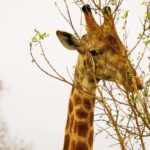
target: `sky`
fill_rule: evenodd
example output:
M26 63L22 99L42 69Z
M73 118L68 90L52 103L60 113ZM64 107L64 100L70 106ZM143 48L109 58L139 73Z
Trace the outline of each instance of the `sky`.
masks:
M59 42L55 33L57 29L72 32L71 28L61 16L55 6L53 0L15 0L11 1L7 0L4 1L0 0L0 36L0 77L3 82L5 91L1 95L0 107L2 115L9 128L12 136L24 137L25 141L33 143L36 150L57 150L62 149L68 102L71 87L64 83L55 80L42 73L32 62L29 50L29 43L34 35L34 29L49 33L49 38L45 40L44 47L46 49L46 53L49 59L62 75L67 76L66 66L73 71L72 69L76 62L77 57L77 53L67 51ZM136 36L140 27L138 17L143 15L143 11L136 0L131 0L129 6L128 2L124 4L124 8L132 8L130 18L128 25L132 28L132 32L130 29L129 46L136 40ZM107 150L114 149L107 146L111 140L105 140L104 135L99 135L95 142L95 150L99 150L99 141L101 141L101 149ZM80 22L75 21L80 19L80 11L77 7L71 6L71 10L78 13L72 13L75 25L79 29ZM56 0L64 12L64 5L61 0ZM41 63L44 67L46 66L42 60ZM120 150L116 146L114 150ZM132 16L132 12L135 15L136 10L136 16ZM39 51L34 50L37 54ZM39 56L36 59L41 59Z

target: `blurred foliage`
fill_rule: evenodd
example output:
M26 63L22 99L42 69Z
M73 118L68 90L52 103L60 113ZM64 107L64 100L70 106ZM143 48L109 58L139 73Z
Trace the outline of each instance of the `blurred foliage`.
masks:
M24 140L13 138L15 139L11 138L11 136L8 132L8 130L5 123L1 121L3 120L0 118L1 119L0 122L0 150L30 150L32 149L31 145L26 144L24 141Z

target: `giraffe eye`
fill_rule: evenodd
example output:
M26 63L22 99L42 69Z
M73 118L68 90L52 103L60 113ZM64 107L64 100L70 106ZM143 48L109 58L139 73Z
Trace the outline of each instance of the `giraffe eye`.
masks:
M93 56L98 56L103 54L103 51L101 50L90 50L90 54Z

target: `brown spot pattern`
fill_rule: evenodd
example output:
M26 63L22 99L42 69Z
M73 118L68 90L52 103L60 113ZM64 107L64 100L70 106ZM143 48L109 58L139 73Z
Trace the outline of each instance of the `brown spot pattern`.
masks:
M90 118L90 126L93 126L94 117L94 113L92 112L91 111Z
M93 145L93 131L90 131L88 139L89 145L91 148Z
M80 119L84 119L87 118L88 114L89 113L87 113L82 109L77 109L76 112L76 117Z
M107 36L108 41L115 43L117 43L116 40L116 39L113 35L109 34L111 35Z
M105 76L105 80L111 80L112 79L112 75L115 76L112 74L106 74Z
M76 146L76 150L88 150L88 148L87 144L80 141L78 142L77 142Z
M69 135L65 135L64 147L63 150L69 150L70 140L70 136Z
M73 127L74 121L74 115L72 115L70 123L70 130L71 132Z
M74 128L74 133L78 132L77 131L77 126L78 128L77 123L77 121L75 121Z
M75 150L75 141L74 139L71 143L71 150Z
M78 122L77 127L77 131L79 136L86 137L87 136L89 127L88 126L86 122Z
M75 106L82 104L81 103L81 98L76 94L72 97L74 98L74 102Z
M69 126L70 121L70 117L68 116L67 118L66 129L67 130Z
M107 38L110 45L113 45L113 49L118 50L119 48L116 38L112 35L109 35Z
M83 101L83 103L84 107L88 110L90 110L92 106L91 105L90 99L85 98Z
M73 110L73 104L71 99L70 98L69 105L69 113L71 114Z
M95 81L93 77L94 76L91 76L88 78L89 82L95 83Z

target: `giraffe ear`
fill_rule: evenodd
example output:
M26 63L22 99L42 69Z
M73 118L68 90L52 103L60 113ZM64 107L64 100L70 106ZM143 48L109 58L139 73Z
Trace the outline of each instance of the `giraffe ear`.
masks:
M68 49L72 50L76 50L79 49L80 45L80 41L73 35L69 33L62 31L56 31L56 33L59 39L63 46L67 48Z

